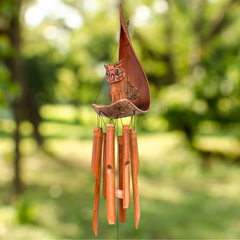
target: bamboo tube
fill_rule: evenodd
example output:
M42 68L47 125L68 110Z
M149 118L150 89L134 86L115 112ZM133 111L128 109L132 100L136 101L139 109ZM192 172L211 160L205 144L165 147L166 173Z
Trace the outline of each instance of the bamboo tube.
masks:
M118 136L118 159L119 171L118 175L119 183L119 190L123 191L123 138L122 136ZM123 208L123 199L121 198L119 198L119 222L124 223L126 218L126 209Z
M103 140L104 142L103 146L104 144L103 149L103 187L102 194L105 199L106 199L106 173L107 169L106 160L106 133L103 133Z
M114 136L115 132L114 125L112 124L107 124L106 129L107 127L106 136L106 155L107 173L106 182L107 184L106 189L107 209L107 213L108 223L111 224L115 224L116 219L115 200L115 161L114 163L115 155L115 145Z
M138 227L140 216L140 208L139 199L138 186L138 182L137 178L139 167L139 159L138 150L137 137L137 133L136 129L130 129L130 142L131 160L132 179L133 193L134 208L135 222L135 228L138 229Z
M92 151L92 156L91 169L94 175L95 179L95 189L94 202L93 219L93 223L92 227L96 237L98 233L98 226L99 206L100 188L101 170L101 166L102 146L102 141L103 135L102 128L94 128L93 146Z
M130 168L129 159L130 142L129 131L129 125L123 125L123 208L125 209L129 207L130 201L130 183L129 166Z

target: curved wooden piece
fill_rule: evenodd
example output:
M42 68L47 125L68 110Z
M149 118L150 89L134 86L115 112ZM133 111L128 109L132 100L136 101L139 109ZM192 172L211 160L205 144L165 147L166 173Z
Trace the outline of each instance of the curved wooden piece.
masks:
M135 228L138 229L138 227L140 216L140 208L139 199L138 186L138 182L137 178L139 167L139 159L138 150L137 137L137 133L136 129L130 129L130 143L131 161L132 178L133 194L134 207L135 221Z
M124 93L124 89L122 92L122 96L120 97L114 93L113 84L111 87L112 91L110 91L111 95L112 104L105 106L97 106L96 104L92 104L92 106L96 112L102 116L107 117L113 119L131 116L148 112L150 108L151 100L150 90L147 78L145 73L136 55L132 46L122 11L122 5L120 5L120 18L119 53L119 61L124 59L122 65L125 72L125 78L131 82L130 86L134 86L135 91L138 96L131 99L127 99L127 97ZM129 94L130 97L133 94Z
M140 96L135 100L130 100L137 108L144 112L148 112L150 108L151 99L150 90L147 78L145 73L138 59L131 43L131 42L126 25L123 15L122 10L122 6L120 3L120 29L119 52L119 60L124 59L123 65L122 65L124 70L126 74L126 78L132 82L137 88L139 92Z
M98 223L99 209L100 189L101 169L101 165L102 147L102 143L103 133L102 128L94 128L94 136L93 141L92 156L91 169L94 175L95 179L95 187L94 204L93 219L93 223L92 227L96 237L98 233Z
M92 104L92 106L97 114L101 116L113 119L122 118L131 116L141 114L148 112L149 111L144 111L136 107L133 103L126 99L122 99L110 105L104 106L97 106L96 104Z
M115 143L114 139L115 133L115 129L114 124L107 124L106 127L106 165L107 163L106 182L107 183L106 190L107 210L107 214L108 222L110 224L115 224L116 219L115 200L115 149Z

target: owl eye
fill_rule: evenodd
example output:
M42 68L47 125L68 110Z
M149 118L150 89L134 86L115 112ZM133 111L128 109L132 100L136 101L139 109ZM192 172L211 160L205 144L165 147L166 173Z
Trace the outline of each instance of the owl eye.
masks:
M120 74L120 69L118 68L115 69L115 74L118 75Z
M107 76L110 76L110 72L108 70L106 73Z

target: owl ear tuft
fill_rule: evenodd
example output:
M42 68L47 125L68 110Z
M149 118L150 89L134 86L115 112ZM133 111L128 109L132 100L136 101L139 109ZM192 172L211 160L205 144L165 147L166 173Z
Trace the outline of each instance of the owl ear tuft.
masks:
M121 60L113 65L115 66L113 67L118 66L120 67L122 64L124 60L123 58L122 60Z
M106 64L105 66L104 64L105 69L107 70L108 69Z

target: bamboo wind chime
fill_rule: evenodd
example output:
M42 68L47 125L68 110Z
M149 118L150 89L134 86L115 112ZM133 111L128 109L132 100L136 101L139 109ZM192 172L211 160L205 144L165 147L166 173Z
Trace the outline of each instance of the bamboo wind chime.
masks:
M103 133L103 129L99 126L94 129L91 169L95 178L95 188L93 218L93 231L97 237L98 231L99 201L100 197L101 165L103 161L103 188L102 193L104 198L106 199L108 224L116 224L116 197L118 200L118 221L124 224L126 217L126 211L130 203L130 164L131 166L132 184L135 222L135 228L138 228L140 216L140 209L138 189L138 182L137 178L139 167L139 160L137 138L137 131L132 121L134 116L140 114L148 112L150 108L151 96L148 81L144 71L136 55L132 46L125 21L122 12L122 7L120 4L120 24L119 47L119 62L109 65L105 65L106 73L106 79L110 84L110 97L112 104L105 106L99 106L95 104L91 104L98 115L98 118L104 122L103 117L109 118L114 123L114 118L117 125L115 129L115 124L107 124L106 127L106 133ZM117 133L118 153L118 189L115 188L115 133ZM118 135L118 119L131 116L131 122L134 128L130 128L130 124L122 125L122 135Z

